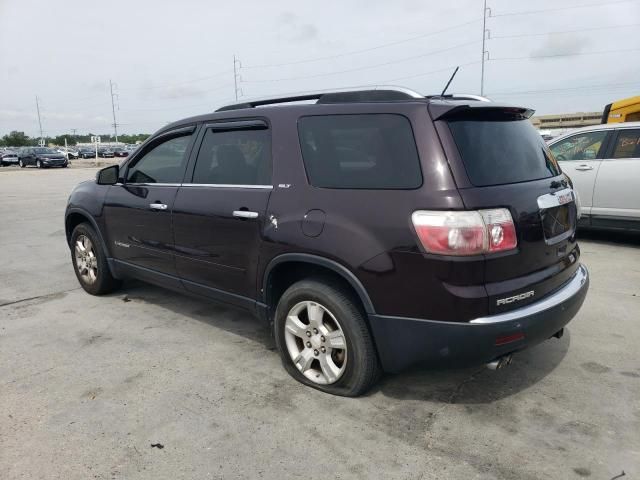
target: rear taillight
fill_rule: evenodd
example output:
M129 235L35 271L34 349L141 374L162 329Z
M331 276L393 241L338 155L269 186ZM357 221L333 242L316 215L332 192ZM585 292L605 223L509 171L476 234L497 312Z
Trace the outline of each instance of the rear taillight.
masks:
M445 255L460 255L460 256L499 252L514 249L517 245L517 241L514 222L508 209L491 209L475 211L429 211L423 210L415 211L412 215L412 221L417 234L425 250L429 253Z

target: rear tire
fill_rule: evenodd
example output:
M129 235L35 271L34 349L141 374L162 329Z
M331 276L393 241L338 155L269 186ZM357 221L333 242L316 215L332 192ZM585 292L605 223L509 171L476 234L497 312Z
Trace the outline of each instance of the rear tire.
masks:
M91 225L87 223L82 223L74 228L71 237L71 256L75 274L80 284L85 291L93 295L101 295L109 293L117 289L121 286L121 282L112 276L104 251L103 246L98 235Z
M288 373L299 382L330 394L353 397L363 394L375 384L379 377L380 369L374 344L359 302L351 292L322 280L312 278L296 282L284 292L277 305L274 321L274 332L276 344L284 366Z

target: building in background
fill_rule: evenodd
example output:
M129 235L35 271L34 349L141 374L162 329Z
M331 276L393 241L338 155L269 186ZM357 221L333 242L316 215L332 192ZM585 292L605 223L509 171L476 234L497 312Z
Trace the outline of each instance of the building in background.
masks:
M576 113L559 114L535 116L531 119L535 127L539 129L565 129L576 128L593 125L600 124L602 117L602 112L580 112Z

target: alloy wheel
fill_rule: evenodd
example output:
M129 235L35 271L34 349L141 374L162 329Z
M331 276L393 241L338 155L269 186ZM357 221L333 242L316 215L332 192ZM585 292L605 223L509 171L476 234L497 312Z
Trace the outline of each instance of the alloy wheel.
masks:
M333 384L344 374L347 363L347 346L344 333L339 323L335 317L327 308L315 301L302 301L292 307L287 315L284 334L286 346L291 359L298 370L307 378L316 384Z
M75 247L75 252L76 268L83 281L88 284L92 284L96 281L98 273L97 259L95 254L94 247L90 239L85 235L79 235L76 240Z
M42 165L40 160L37 160L36 163L36 167L38 168L42 168Z

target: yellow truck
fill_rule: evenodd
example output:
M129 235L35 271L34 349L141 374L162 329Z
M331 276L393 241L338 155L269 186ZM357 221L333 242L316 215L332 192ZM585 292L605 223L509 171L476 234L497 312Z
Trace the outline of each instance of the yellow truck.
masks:
M640 96L636 96L616 101L607 105L606 104L603 114L601 123L618 123L625 122L640 121Z

